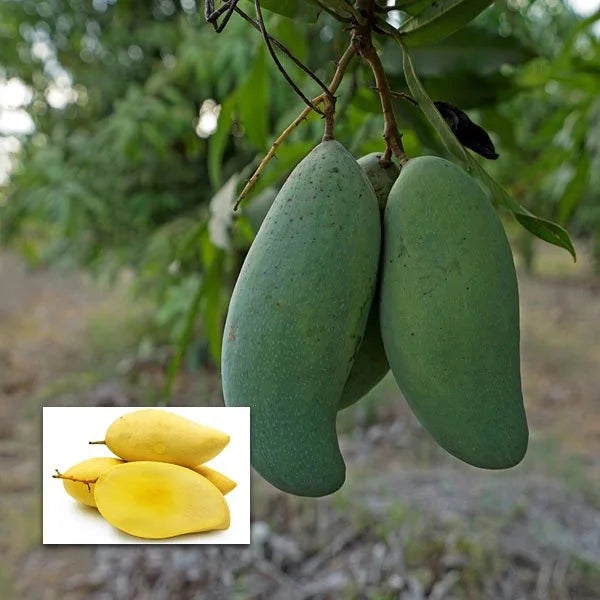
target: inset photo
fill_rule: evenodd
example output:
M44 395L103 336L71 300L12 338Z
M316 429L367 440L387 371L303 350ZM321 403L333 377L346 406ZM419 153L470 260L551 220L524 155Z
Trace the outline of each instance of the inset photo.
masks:
M182 407L139 408L91 407L43 407L43 544L132 544L163 543L186 544L250 544L250 409L245 407Z

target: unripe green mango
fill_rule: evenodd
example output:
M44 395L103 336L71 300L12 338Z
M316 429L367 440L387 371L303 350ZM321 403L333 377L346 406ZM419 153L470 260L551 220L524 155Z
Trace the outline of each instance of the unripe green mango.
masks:
M400 172L399 167L393 162L387 167L382 167L379 162L383 155L381 152L375 152L366 155L356 160L367 176L373 187L379 204L380 210L383 211L385 207L389 193Z
M379 308L377 294L372 302L364 334L338 404L338 410L344 409L358 401L374 387L390 371L380 331Z
M520 462L527 448L528 431L521 390L519 343L519 306L516 274L509 244L500 221L481 188L466 172L444 159L428 156L413 159L405 166L390 193L384 217L384 241L380 308L381 328L386 354L396 381L420 422L448 452L474 466L492 469L508 468Z
M364 329L375 286L380 248L380 219L377 202L372 187L352 156L337 141L326 141L318 145L294 170L279 192L248 253L233 291L225 326L222 357L222 382L226 406L251 406L251 460L254 467L265 479L282 490L299 495L320 496L334 492L344 483L345 467L338 445L335 425L338 403Z
M354 404L375 386L390 371L380 332L379 311L379 294L375 294L370 310L365 331L358 352L347 380L338 406L340 410ZM373 187L377 198L380 210L384 210L389 193L400 172L398 166L393 163L384 168L378 163L383 154L375 152L364 156L357 160Z

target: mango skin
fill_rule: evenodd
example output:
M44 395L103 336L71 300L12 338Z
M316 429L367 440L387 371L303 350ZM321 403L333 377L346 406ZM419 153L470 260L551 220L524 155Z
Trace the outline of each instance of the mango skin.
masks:
M106 433L105 441L110 450L119 457L128 461L157 461L175 464L191 468L209 460L219 454L229 442L229 435L216 429L204 426L168 411L155 409L145 409L125 414L110 425Z
M507 468L518 464L525 454L528 442L528 431L521 390L519 343L519 307L517 281L510 247L500 220L480 187L467 173L444 159L428 156L410 160L391 190L384 216L384 241L380 311L382 335L387 357L396 381L420 422L449 453L474 466L491 469Z
M251 406L251 460L254 467L266 480L283 491L302 496L322 496L336 491L345 481L345 467L338 445L335 423L338 403L364 329L375 287L380 247L380 220L377 202L372 187L352 156L336 140L321 143L302 160L285 182L264 221L242 267L231 300L224 332L222 359L222 383L226 406Z
M357 162L368 178L374 189L381 212L385 209L389 193L400 172L400 168L393 162L387 167L383 167L378 163L384 154L379 152L375 152L366 155L358 159Z
M168 463L144 461L137 461L116 466L101 475L96 484L94 494L98 510L109 523L130 535L150 539L164 539L188 533L230 528L229 508L221 492L207 479L191 469Z
M355 403L379 383L389 371L389 366L380 332L379 311L379 300L377 292L372 302L364 334L356 357L346 383L337 408L341 410ZM383 154L375 152L359 158L357 162L367 176L374 189L379 204L380 212L384 210L389 193L400 172L398 166L393 163L385 168L378 163Z
M209 480L212 484L216 486L223 495L225 495L234 489L237 485L237 483L222 473L205 465L198 465L192 469Z
M123 460L111 457L98 457L85 460L69 468L63 475L87 481L96 479L103 473L109 469L124 462ZM96 507L94 496L95 482L88 485L84 483L63 479L63 485L67 493L76 500L81 503L91 507Z
M389 364L386 356L380 329L379 309L377 297L372 303L364 333L358 352L338 403L338 411L346 408L357 402L385 377L389 370Z

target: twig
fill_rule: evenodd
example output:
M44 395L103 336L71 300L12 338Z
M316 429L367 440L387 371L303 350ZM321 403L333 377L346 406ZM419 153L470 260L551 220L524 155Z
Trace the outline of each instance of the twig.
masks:
M325 107L324 109L325 115L325 128L323 136L321 141L329 141L334 139L334 124L335 102L335 97L332 101L332 96L326 95L324 99L324 103Z
M212 0L207 0L205 6L205 17L206 21L212 24L216 32L219 33L223 31L236 7L238 0L230 0L222 5L219 9L213 10L213 4ZM225 13L225 17L219 26L217 22L218 18Z
M401 165L408 161L401 140L401 135L398 129L393 108L391 91L380 59L375 48L372 43L370 27L356 27L353 32L353 38L358 48L358 52L369 65L375 78L376 88L380 98L384 119L384 129L383 136L386 143L386 151L381 163L384 167L387 162L388 164L392 154L397 157Z
M404 92L401 92L390 90L390 96L400 98L409 102L413 104L414 105L418 105L418 101L408 94Z
M66 480L82 483L86 485L89 491L91 491L91 485L97 482L98 478L92 479L80 479L62 474L55 468L56 474L51 477Z
M329 14L334 18L339 21L347 23L351 23L353 19L350 17L344 17L332 9L323 4L320 0L315 0L316 4L324 11Z
M306 97L302 91L294 82L288 74L276 55L271 43L270 37L266 30L263 18L259 0L254 0L255 7L257 18L264 41L270 54L278 69L285 79L295 92L299 96L303 99L303 101L315 111L324 116L324 113L314 105L312 101Z
M374 9L375 1L373 0L356 0L356 6L359 12L364 15L371 15L374 13Z
M263 170L273 157L278 147L296 128L301 122L307 118L311 111L311 107L307 106L281 134L277 138L241 192L234 206L234 210L237 210L240 204L245 198L255 184ZM335 93L341 82L346 69L352 57L356 54L357 50L353 42L351 43L346 50L340 59L337 64L335 73L328 87L332 95ZM313 99L313 104L319 104L323 102L328 95L323 93Z
M325 84L314 72L301 62L298 58L293 55L291 51L278 40L269 34L267 34L269 39L275 47L276 47L292 60L295 64L315 81L324 92L328 92L329 90ZM236 6L235 11L238 14L260 32L262 33L262 31L259 23L248 15L240 8Z

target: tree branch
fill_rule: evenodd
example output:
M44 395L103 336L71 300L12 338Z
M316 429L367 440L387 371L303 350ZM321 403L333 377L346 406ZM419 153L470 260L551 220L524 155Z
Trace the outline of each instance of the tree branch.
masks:
M278 147L297 127L302 121L306 119L312 110L310 107L306 107L294 120L279 136L273 143L269 151L262 160L259 165L242 190L234 206L234 210L237 210L240 204L246 197L252 188L256 183L260 175L275 154ZM333 95L341 83L344 74L350 61L358 50L352 42L337 63L334 75L329 85L330 94ZM313 99L313 104L319 104L325 101L328 95L323 93Z
M325 84L313 71L301 62L298 58L294 56L290 50L275 38L269 34L267 34L269 39L273 44L276 47L292 60L295 64L315 81L324 92L328 93L329 91ZM234 11L243 18L262 34L262 31L259 23L248 15L237 6Z
M324 116L323 111L316 107L312 101L308 99L299 87L294 82L288 74L275 53L271 43L270 37L266 30L263 18L259 0L254 0L258 23L264 40L268 50L279 71L298 96L313 110Z
M382 163L389 162L391 155L396 156L402 165L407 159L402 142L402 137L398 129L393 107L391 90L380 59L375 48L372 43L370 26L357 26L353 31L353 37L358 48L358 52L369 65L375 78L376 88L380 98L384 119L384 129L383 136L386 143L386 150Z

